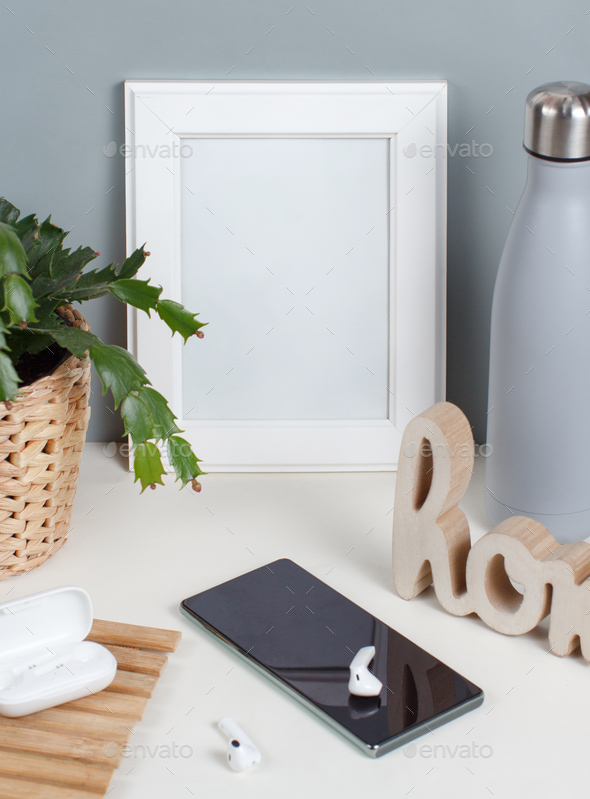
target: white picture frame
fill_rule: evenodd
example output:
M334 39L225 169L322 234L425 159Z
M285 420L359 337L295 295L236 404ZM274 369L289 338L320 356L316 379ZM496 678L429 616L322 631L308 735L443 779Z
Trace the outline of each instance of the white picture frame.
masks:
M372 418L342 418L344 407L337 418L233 418L195 418L183 406L183 343L178 334L172 338L160 319L129 309L128 347L147 372L154 387L167 397L187 440L193 445L206 471L298 471L395 470L403 430L410 419L445 396L446 308L446 194L447 86L445 81L372 82L368 83L314 82L147 81L133 79L125 83L127 248L129 254L146 241L150 255L140 275L163 287L163 296L185 304L208 322L207 307L183 299L183 223L190 201L206 206L201 195L183 184L183 174L202 174L197 161L182 163L183 153L201 152L205 142L219 142L207 151L222 162L237 163L242 141L255 140L258 159L265 142L278 140L385 141L389 207L384 224L387 238L386 279L380 271L379 281L387 280L387 326L382 325L384 341L364 342L369 352L386 351L386 376L384 413L371 410ZM348 164L357 152L370 166L357 172L378 175L383 146L366 144L343 151ZM287 154L307 159L305 145L285 144ZM347 292L358 279L359 297L364 278L360 268L345 283ZM346 193L347 174L334 182L334 195ZM375 395L370 387L358 402L373 409ZM243 330L223 334L249 347ZM253 320L257 318L255 293L248 297ZM231 409L232 396L218 391L218 395ZM374 194L376 207L384 201L376 186ZM365 299L364 317L369 321L370 299ZM215 334L210 326L199 348ZM366 197L374 197L370 184L365 185ZM351 345L344 335L342 342L353 355ZM343 213L354 214L354 206L345 206ZM343 365L342 381L351 379ZM189 258L185 237L185 269Z

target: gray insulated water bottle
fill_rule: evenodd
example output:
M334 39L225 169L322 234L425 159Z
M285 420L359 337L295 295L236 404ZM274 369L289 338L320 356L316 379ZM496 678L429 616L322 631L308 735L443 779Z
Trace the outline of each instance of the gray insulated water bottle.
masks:
M490 453L486 462L486 510L494 525L513 515L527 515L543 523L561 544L590 537L590 85L573 82L558 82L541 86L529 94L526 101L524 146L529 158L527 180L506 241L496 281L492 309L487 441Z

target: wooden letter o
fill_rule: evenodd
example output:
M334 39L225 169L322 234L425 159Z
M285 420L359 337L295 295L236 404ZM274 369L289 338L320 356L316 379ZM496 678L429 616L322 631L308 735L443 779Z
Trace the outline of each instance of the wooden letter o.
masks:
M555 548L555 540L544 526L526 517L515 516L498 525L480 539L472 548L468 556L466 573L467 589L477 615L494 630L509 635L520 635L533 629L550 611L551 593L549 585L545 583L543 557L551 547ZM515 589L509 578L523 586L523 595Z

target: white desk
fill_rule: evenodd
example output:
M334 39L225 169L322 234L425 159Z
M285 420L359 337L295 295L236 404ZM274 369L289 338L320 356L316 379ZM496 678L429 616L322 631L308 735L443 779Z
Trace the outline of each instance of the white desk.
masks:
M578 654L562 660L547 653L546 625L525 636L509 639L490 630L476 618L455 618L440 609L430 589L409 604L396 597L391 577L391 529L395 474L223 474L204 477L201 495L169 485L141 495L122 459L105 457L102 445L90 444L85 449L69 542L55 557L29 575L0 581L0 602L63 584L77 584L90 591L99 618L182 630L183 637L130 744L149 746L154 757L142 756L143 749L122 761L108 794L111 799L222 799L226 797L300 799L304 797L446 797L457 799L572 796L587 787L590 707L589 667ZM483 706L417 741L418 753L409 759L401 748L377 760L370 759L179 614L179 600L282 556L289 557L484 688L486 699ZM232 715L261 748L264 763L256 770L237 776L225 764L226 741L215 725L222 715ZM489 528L483 508L482 462L478 459L476 475L463 506L471 521L474 541ZM165 759L160 748L174 742L194 755ZM420 751L420 746L437 744L436 756ZM491 756L479 757L481 747L491 747Z

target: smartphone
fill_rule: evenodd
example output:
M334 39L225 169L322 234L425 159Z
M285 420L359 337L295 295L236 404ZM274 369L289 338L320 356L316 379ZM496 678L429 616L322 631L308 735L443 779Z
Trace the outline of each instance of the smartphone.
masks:
M280 559L189 598L181 602L181 611L255 667L370 756L378 757L480 705L484 699L482 690L452 669L290 560ZM373 645L376 651L370 669L384 685L379 697L359 697L349 694L350 663L360 648Z

